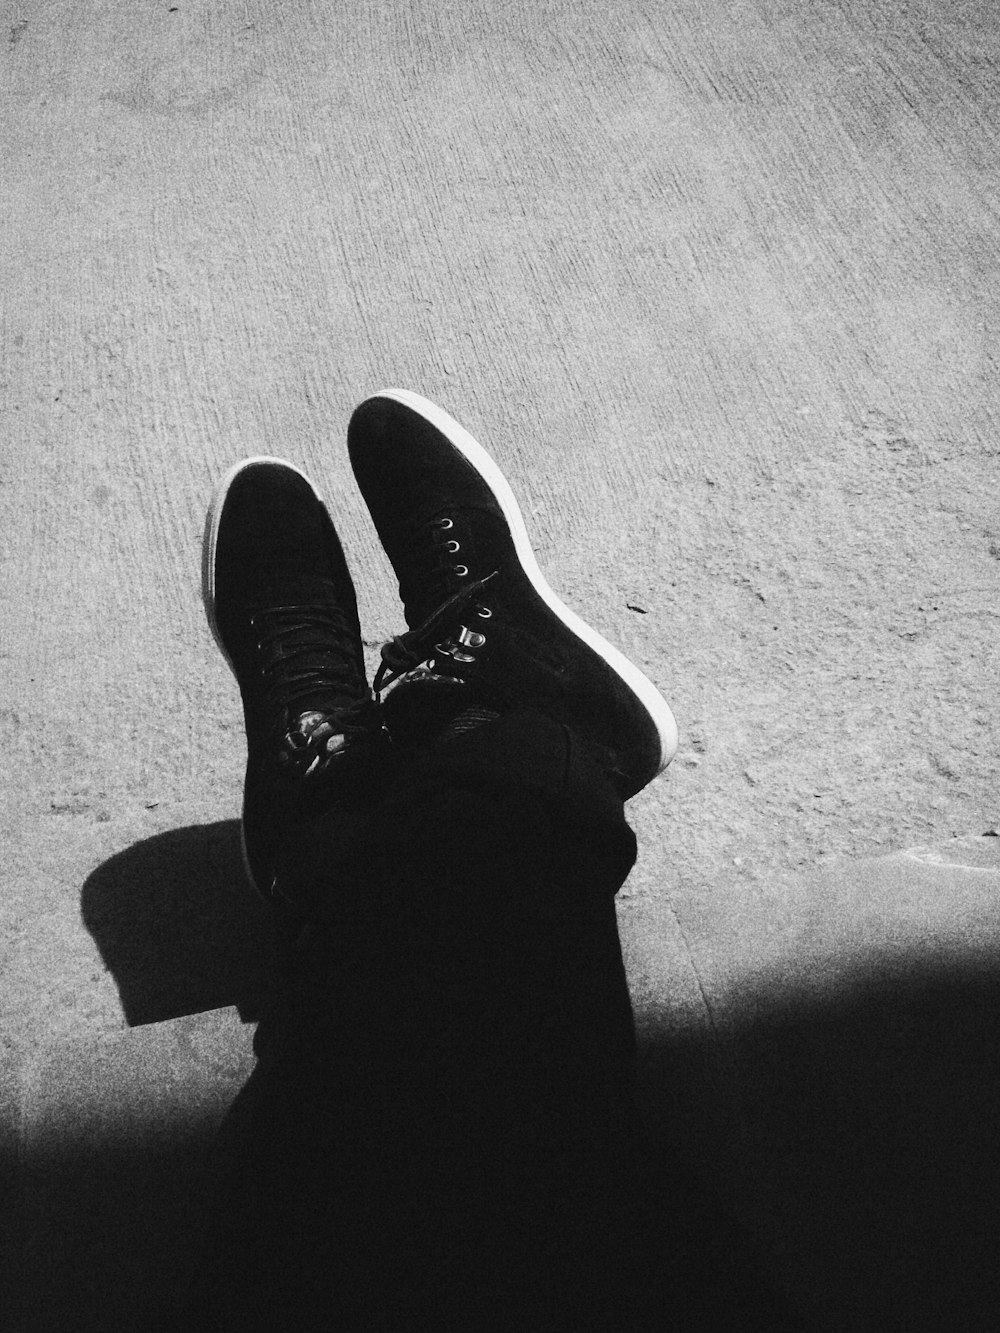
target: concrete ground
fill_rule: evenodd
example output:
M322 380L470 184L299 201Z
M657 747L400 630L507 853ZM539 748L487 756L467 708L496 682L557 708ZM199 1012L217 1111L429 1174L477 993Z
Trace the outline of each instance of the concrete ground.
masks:
M491 449L521 496L544 570L563 597L642 665L672 701L682 732L675 765L631 805L642 857L619 902L641 1038L650 1123L754 1237L769 1273L820 1331L997 1327L998 858L998 389L1000 22L991 0L601 0L423 0L377 5L5 0L2 7L2 620L2 1141L8 1329L157 1328L190 1259L203 1202L206 1142L251 1064L252 1019L271 958L267 927L244 901L236 829L243 761L239 698L206 630L199 600L199 537L211 485L241 455L277 452L307 469L326 493L356 573L370 653L401 624L392 581L350 477L343 432L355 402L388 383L415 389L443 404Z

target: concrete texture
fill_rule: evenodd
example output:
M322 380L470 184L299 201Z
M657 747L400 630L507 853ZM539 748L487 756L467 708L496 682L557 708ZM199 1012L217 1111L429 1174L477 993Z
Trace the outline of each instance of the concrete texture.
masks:
M652 1120L757 1235L773 1272L820 1330L995 1328L997 1002L996 707L999 547L997 421L999 21L988 0L720 0L364 5L35 0L2 6L2 563L3 1161L10 1184L4 1244L17 1330L154 1328L191 1254L206 1140L249 1066L250 1018L268 972L269 934L243 900L235 833L243 756L237 696L204 626L197 590L201 526L211 484L240 455L275 451L307 469L327 495L356 573L370 650L400 626L391 578L351 484L343 433L354 403L390 382L438 399L492 450L522 499L543 567L560 594L640 663L672 700L683 739L672 771L632 803L643 856L620 901Z

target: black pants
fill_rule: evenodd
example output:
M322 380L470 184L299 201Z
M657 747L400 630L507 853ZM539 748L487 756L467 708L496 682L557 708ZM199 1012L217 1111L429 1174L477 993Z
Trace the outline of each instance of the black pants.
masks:
M635 861L635 840L613 789L571 731L527 710L479 727L404 762L387 747L348 755L336 806L312 818L289 821L280 881L313 919L255 1040L258 1068L237 1100L222 1133L223 1184L210 1239L193 1294L190 1327L322 1329L629 1329L648 1261L635 1085L634 1031L616 926L614 896Z

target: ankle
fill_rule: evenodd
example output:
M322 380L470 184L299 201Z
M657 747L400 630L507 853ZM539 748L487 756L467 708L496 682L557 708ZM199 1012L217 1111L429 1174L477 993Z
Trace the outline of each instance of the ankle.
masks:
M439 744L495 720L502 714L499 704L463 682L452 677L438 675L424 668L407 674L386 696L382 706L383 720L394 746L403 751L422 749Z

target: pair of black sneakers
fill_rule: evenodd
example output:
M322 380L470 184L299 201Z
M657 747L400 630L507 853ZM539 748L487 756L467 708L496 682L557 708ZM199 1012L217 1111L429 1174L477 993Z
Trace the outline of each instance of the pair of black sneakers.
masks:
M300 810L327 799L350 750L369 743L412 745L425 726L428 735L528 706L567 725L590 746L625 800L641 789L669 763L676 747L676 724L665 701L646 675L556 598L537 566L518 505L504 476L483 448L443 410L411 391L387 390L361 403L350 420L347 443L355 476L397 577L408 631L386 644L373 686L367 680L355 591L336 531L319 494L301 470L276 458L255 457L235 465L222 480L209 509L203 551L203 592L210 627L240 686L249 752L243 818L243 845L249 878L266 899L274 892L274 823L292 803Z

